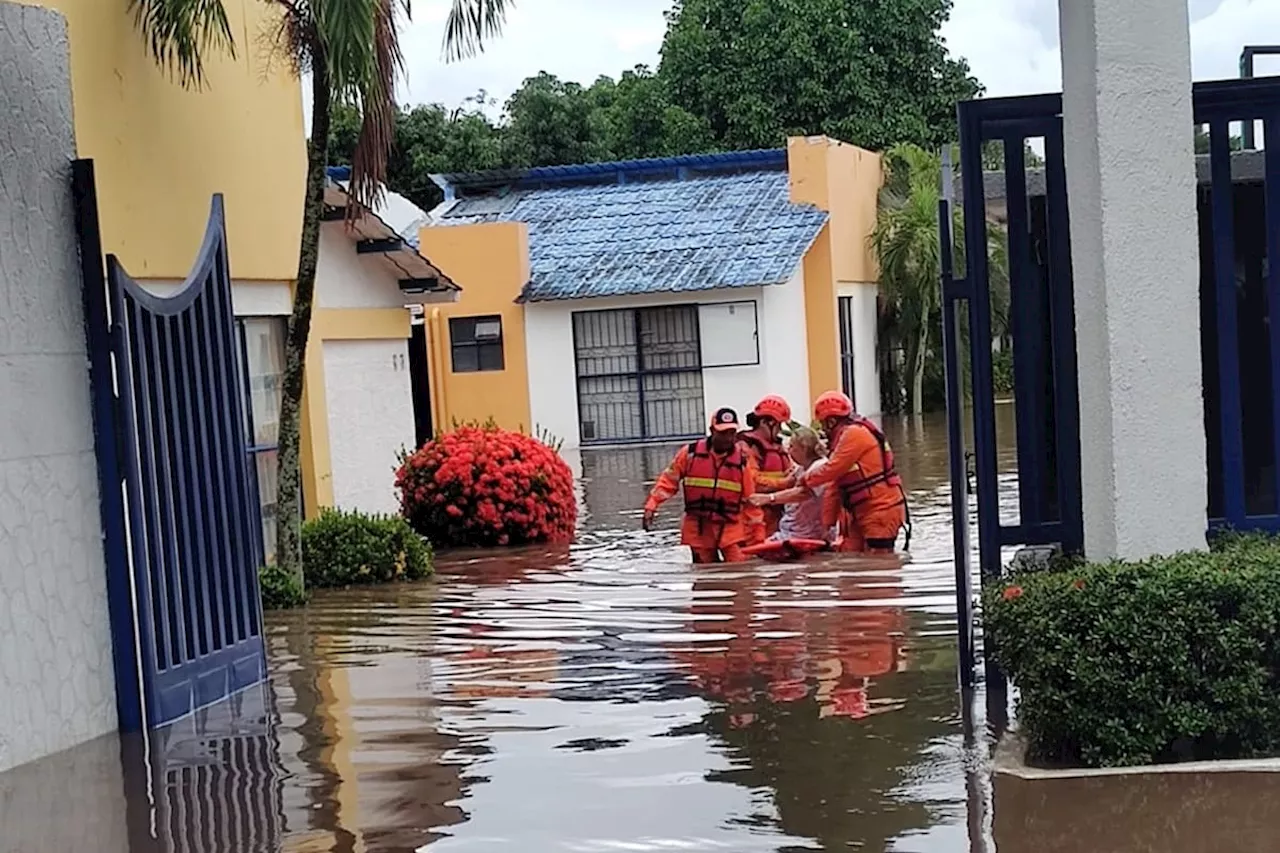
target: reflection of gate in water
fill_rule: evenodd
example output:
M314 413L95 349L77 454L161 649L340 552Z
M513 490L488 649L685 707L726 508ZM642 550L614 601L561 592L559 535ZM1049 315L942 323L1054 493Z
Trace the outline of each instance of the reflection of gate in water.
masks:
M704 411L697 305L577 312L572 314L581 442L585 444L688 437L702 434Z
M237 694L229 700L150 734L150 765L139 740L126 741L125 748L131 836L135 853L246 853L279 851L285 831L283 812L283 771L271 725L269 690L264 684ZM145 766L149 778L139 778L135 770Z

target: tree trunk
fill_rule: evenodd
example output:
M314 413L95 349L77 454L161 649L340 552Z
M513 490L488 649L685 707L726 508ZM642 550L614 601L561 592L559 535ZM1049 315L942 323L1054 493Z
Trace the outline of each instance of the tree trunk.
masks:
M277 522L278 528L276 559L280 567L290 572L300 583L304 581L301 550L302 484L300 465L300 425L306 354L311 324L322 218L330 118L330 94L327 70L322 54L316 50L312 65L313 101L303 218L297 278L287 336L279 430Z
M912 414L919 415L923 412L923 381L927 359L928 347L928 321L920 324L919 336L914 343L914 349L911 367L912 382L911 409Z

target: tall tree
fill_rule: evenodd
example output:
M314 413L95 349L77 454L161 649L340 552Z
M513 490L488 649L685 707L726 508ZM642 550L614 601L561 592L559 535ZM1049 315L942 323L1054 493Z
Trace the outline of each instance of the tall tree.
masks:
M648 67L638 66L616 79L604 75L587 88L544 73L528 78L509 100L503 120L495 124L484 112L493 102L482 91L452 111L436 103L400 110L396 119L395 138L387 169L387 186L428 211L442 200L442 193L429 176L440 173L669 156L712 151L717 147L708 122L673 104L666 83ZM358 139L360 112L352 106L335 108L330 137L330 161L349 165Z
M388 162L386 184L389 189L405 196L420 208L430 210L443 200L443 194L431 178L432 174L499 168L511 165L504 157L502 130L491 122L480 109L488 100L483 93L479 93L451 111L440 104L421 105L399 111L396 117L394 144ZM351 107L335 109L330 138L329 158L331 163L349 165L352 161L360 123L359 111Z
M953 0L678 0L669 14L660 68L677 104L708 120L719 144L732 149L779 146L787 135L821 133L876 150L907 141L931 148L955 138L955 102L977 96L982 91L964 61L950 57L938 31L950 13Z
M635 159L709 152L716 147L709 122L674 103L667 82L646 66L641 65L623 72L613 89L614 98L607 108L607 125L610 141L609 147L618 159ZM613 81L603 78L592 89Z
M939 155L914 145L895 145L885 153L886 182L880 192L878 212L870 243L880 267L880 284L887 315L887 331L904 352L907 373L906 394L909 411L916 413L924 411L924 379L931 360L937 360L939 349L933 331L939 328L941 299L941 263L939 209L941 194L941 165ZM1003 229L991 222L985 223L991 300L993 339L1006 337L1008 330L1008 292L1006 235ZM957 264L964 265L964 219L957 210L953 224Z
M297 74L310 76L312 107L299 261L287 337L279 438L277 562L302 581L300 534L301 520L300 422L305 360L311 324L332 115L335 107L351 106L361 117L352 155L351 215L361 206L375 206L382 192L394 137L397 112L395 85L404 65L398 39L398 15L410 16L410 0L270 0L279 10L276 46L289 57ZM157 63L177 74L184 85L198 87L204 83L204 57L221 49L234 54L235 45L222 0L130 0L136 23ZM510 0L454 0L446 25L445 52L452 56L463 56L500 31Z
M526 80L507 102L508 125L506 129L505 152L507 159L521 166L542 165L563 165L612 159L606 147L606 128L586 89L578 83L562 81L556 76L543 72Z

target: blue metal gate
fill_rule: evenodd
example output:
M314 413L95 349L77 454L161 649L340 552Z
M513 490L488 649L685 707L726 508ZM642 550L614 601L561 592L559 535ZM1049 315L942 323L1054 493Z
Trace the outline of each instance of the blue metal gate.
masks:
M205 236L191 274L170 297L155 296L129 277L115 257L108 255L103 279L92 161L77 161L73 172L81 241L87 335L89 343L120 724L123 731L158 727L216 702L266 677L257 573L264 552L248 457L245 405L233 318L222 197L214 195Z
M984 580L1000 576L1002 546L1060 543L1068 552L1083 549L1077 377L1068 214L1060 94L969 102L959 105L967 270L963 278L952 279L947 202L942 204L944 338L951 440L953 511L959 527L967 518L964 378L972 385L973 435L981 573ZM1207 461L1209 530L1280 531L1280 323L1272 320L1280 295L1280 237L1280 145L1237 152L1231 124L1262 122L1267 140L1280 140L1280 79L1209 81L1193 85L1194 121L1208 127L1208 154L1197 158L1201 272L1201 334ZM983 229L970 226L988 217L987 203L996 190L1006 209L1017 437L1018 523L1001 523L990 340L991 283ZM1003 170L983 175L982 148L991 139L1004 143ZM1022 147L1031 138L1043 139L1045 165L1029 174ZM967 528L956 532L957 575L968 573ZM971 629L972 602L965 584L958 583L962 623ZM969 374L963 363L963 328L968 330ZM1003 683L988 661L989 690ZM961 652L973 646L962 629Z
M946 361L953 511L957 567L961 639L962 679L972 680L972 598L968 588L968 474L966 462L963 352L967 330L979 563L983 584L1000 576L1005 546L1058 544L1071 553L1081 550L1083 537L1074 312L1060 95L973 101L959 104L965 273L958 279L953 272L949 202L942 203L944 357ZM989 140L1003 143L1004 230L1007 235L1009 334L1012 340L1017 451L1018 520L1008 523L1001 521L993 370L992 295L987 204L982 152ZM1044 189L1036 198L1029 191L1024 150L1032 139L1042 139L1045 154ZM988 692L996 693L1003 680L988 658Z
M1268 144L1280 138L1280 82L1273 78L1198 83L1193 90L1194 121L1209 128L1209 156L1198 163L1201 266L1201 326L1208 471L1210 528L1280 532L1280 467L1276 463L1280 456L1280 323L1274 319L1280 296L1280 224L1280 147ZM1266 150L1232 153L1231 122L1244 121L1246 141L1256 120L1262 119Z

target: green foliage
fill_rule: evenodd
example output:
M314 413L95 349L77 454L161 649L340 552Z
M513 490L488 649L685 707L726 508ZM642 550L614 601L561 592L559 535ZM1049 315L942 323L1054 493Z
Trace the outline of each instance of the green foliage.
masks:
M937 32L951 9L951 0L887 0L877 3L841 0L683 0L670 12L659 70L641 66L584 86L544 72L527 79L505 104L501 118L490 118L492 104L483 92L455 111L433 104L400 111L388 171L388 186L428 210L443 200L429 174L657 157L780 146L788 135L824 134L876 150L904 141L933 147L955 138L955 103L982 91L963 62L949 57ZM331 149L333 162L350 163L359 124L353 115L333 127ZM472 19L473 36L486 19Z
M1196 154L1201 155L1210 153L1210 137L1205 126L1197 126L1194 131L1194 149ZM1238 151L1243 149L1243 138L1239 135L1231 134L1228 141L1230 151Z
M201 88L205 82L204 59L207 54L225 51L231 56L235 56L234 39L224 7L220 2L197 2L193 0L130 0L129 7L134 16L135 25L146 38L149 51L154 61L171 76L176 73L183 87Z
M564 439L554 434L547 428L537 425L532 436L558 454L562 451Z
M514 165L562 165L610 160L610 153L607 148L605 120L600 107L598 83L590 89L543 72L526 80L507 102L508 123L505 128L504 150L508 162Z
M289 609L301 606L306 603L307 595L293 574L275 564L271 564L259 569L259 584L263 611Z
M659 72L670 84L675 102L706 119L720 144L729 149L776 147L790 134L824 134L876 150L906 142L935 147L955 138L955 104L982 92L964 61L950 58L938 31L953 7L947 0L680 0L669 13Z
M983 143L981 156L984 171L996 171L1003 172L1005 168L1003 142L999 140L989 140ZM1028 142L1024 142L1024 164L1027 169L1036 169L1044 167L1044 161Z
M528 78L507 102L502 120L494 121L486 113L494 104L483 90L452 111L436 103L401 109L396 116L394 145L388 164L388 186L428 211L442 201L444 195L430 177L434 174L670 156L716 150L717 145L706 122L672 102L665 82L646 66L638 66L615 79L603 76L588 88L544 72ZM360 114L352 107L335 108L330 137L330 157L334 163L351 164L360 126Z
M984 618L992 652L1019 689L1018 725L1028 738L1032 761L1053 765L1116 766L1191 760L1253 757L1280 753L1280 545L1275 540L1256 537L1225 537L1208 553L1181 554L1134 563L1080 564L1061 561L1045 570L1019 574L984 595Z
M945 380L942 361L941 320L941 249L938 213L941 196L941 162L938 154L914 145L895 145L885 153L886 182L880 193L876 223L869 241L881 269L880 288L883 299L880 344L889 350L902 349L905 371L887 373L890 382L898 381L903 387L890 389L888 396L891 401L905 400L908 411L921 412L944 399ZM986 225L992 315L991 324L992 336L998 338L1008 335L1008 285L1007 248L1004 230L990 221ZM965 220L957 206L953 225L956 277L963 276ZM967 341L967 322L960 330Z
M411 529L405 520L397 516L369 515L355 511L326 510L317 518L305 522L302 528L302 554L307 588L326 588L407 580L419 580L430 575L433 569L431 547Z
M993 354L992 359L993 384L996 394L1008 395L1014 392L1013 353L1011 348L1006 348Z

